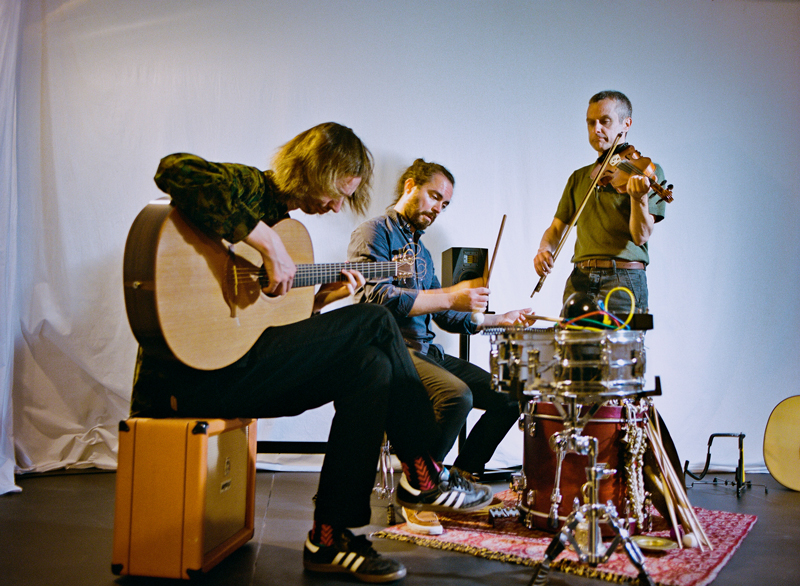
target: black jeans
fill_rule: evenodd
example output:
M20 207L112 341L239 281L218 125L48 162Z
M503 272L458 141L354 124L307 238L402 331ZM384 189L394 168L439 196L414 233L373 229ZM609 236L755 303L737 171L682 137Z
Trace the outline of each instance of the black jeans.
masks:
M465 360L441 353L437 346L430 345L427 355L410 349L413 360L432 403L436 418L441 428L441 441L431 454L440 461L445 457L454 444L472 407L486 410L471 430L454 463L459 469L478 474L484 473L485 465L491 458L496 448L519 417L520 412L519 405L515 398L492 390L491 375L481 368Z
M356 527L368 524L370 517L370 495L374 484L379 452L385 430L401 462L412 462L417 456L428 456L438 442L439 432L428 397L421 383L393 317L382 305L358 304L322 314L294 324L267 329L248 353L232 365L215 371L198 371L176 363L158 364L156 358L144 356L134 392L176 397L177 408L172 417L266 418L295 415L333 401L335 409L320 477L314 517L317 521L337 526Z

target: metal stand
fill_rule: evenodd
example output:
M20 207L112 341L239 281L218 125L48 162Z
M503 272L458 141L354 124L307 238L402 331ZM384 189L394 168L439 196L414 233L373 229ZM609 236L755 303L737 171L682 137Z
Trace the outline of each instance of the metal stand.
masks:
M459 358L468 362L470 358L470 334L460 334L459 349ZM460 431L458 437L458 448L460 452L466 440L467 431L465 422Z
M512 474L521 468L521 466L507 469L495 470L485 470L479 482L507 482L511 480ZM471 336L467 334L460 334L459 347L459 358L466 361L470 360L470 340ZM465 422L460 431L458 437L458 447L460 453L466 440L467 432L467 426ZM493 312L487 310L486 314L492 314Z
M554 403L564 419L564 430L553 435L550 439L551 446L557 454L557 466L556 486L553 492L549 523L557 522L557 510L560 499L559 487L560 464L567 452L589 457L590 465L586 467L587 482L584 486L585 503L573 511L567 518L562 528L548 546L544 558L528 586L544 586L547 582L551 564L570 543L581 562L594 566L607 561L618 546L622 545L626 554L638 572L638 582L640 586L654 586L644 566L644 558L638 546L632 541L629 531L619 519L616 509L611 501L604 505L599 503L599 482L615 474L615 470L607 468L605 464L597 465L598 440L594 437L581 435L582 430L601 405L597 403L590 406L589 410L582 418L578 415L580 408L574 398L565 405L561 402L563 398L554 397ZM604 522L609 523L615 537L607 546L603 543L600 525Z
M391 446L388 439L384 437L384 441L381 447L379 459L380 480L376 484L372 491L382 500L390 500L387 509L387 523L393 526L396 522L396 516L393 501L393 494L395 490L394 477L394 470L391 457Z
M745 480L743 446L743 441L745 437L745 433L715 433L710 435L708 442L707 456L703 470L698 476L688 470L689 461L686 460L684 466L684 474L698 481L702 480L707 474L711 458L711 446L715 437L738 437L739 453L739 458L737 467L735 471L735 482L737 498L739 498L746 488L751 488L753 483ZM719 480L715 477L711 482L699 482L696 484L718 484ZM769 491L765 485L759 485L764 487L766 493ZM729 481L725 480L724 485L728 485ZM692 482L692 486L697 483ZM734 482L729 483L733 486Z

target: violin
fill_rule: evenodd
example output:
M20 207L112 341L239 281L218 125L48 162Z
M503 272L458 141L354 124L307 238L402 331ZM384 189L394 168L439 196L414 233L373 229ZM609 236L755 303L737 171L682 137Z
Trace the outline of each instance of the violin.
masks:
M633 146L626 143L617 146L605 170L597 183L604 186L609 185L619 193L626 193L628 179L633 175L641 175L647 177L650 181L652 190L658 195L660 199L669 203L673 201L672 184L666 185L666 179L659 184L655 171L655 167L650 158L645 157ZM602 160L606 158L604 154L598 161L591 173L591 178L595 179L602 165Z

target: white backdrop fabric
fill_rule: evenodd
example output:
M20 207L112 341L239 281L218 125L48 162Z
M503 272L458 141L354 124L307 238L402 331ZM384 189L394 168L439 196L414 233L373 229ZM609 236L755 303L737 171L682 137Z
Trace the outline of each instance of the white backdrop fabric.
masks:
M656 327L647 336L648 387L660 375L664 393L657 401L683 459L702 464L711 432L744 432L747 468L763 467L762 437L770 412L779 401L798 392L798 214L800 195L795 169L800 156L800 2L728 0L471 1L383 1L43 0L20 3L2 0L2 223L2 326L0 336L3 490L14 489L7 465L15 457L18 472L66 467L115 467L117 423L127 415L136 345L126 319L122 287L122 257L128 228L144 204L161 194L151 180L161 156L178 151L266 168L276 148L302 130L329 119L348 125L368 144L377 160L372 215L383 213L398 175L417 156L445 164L457 177L453 203L424 237L436 260L450 247L493 247L503 213L509 216L492 277L492 311L529 307L542 315L557 316L572 246L570 242L540 294L529 299L537 280L531 263L570 172L594 159L583 122L589 96L603 89L622 89L635 105L629 141L663 166L676 196L651 239L650 299ZM344 213L320 218L295 214L310 230L319 262L343 261L351 230L363 219ZM325 440L330 413L320 415L320 424L269 421L266 439L280 439L307 428L301 439ZM521 462L523 435L513 429L496 455L495 465ZM731 468L737 462L736 442L721 441L713 463ZM472 341L472 360L488 369L489 338L478 335ZM458 338L443 333L438 337L450 353L458 354Z
M21 5L14 0L0 0L0 180L2 184L0 191L0 289L0 315L4 316L0 326L0 494L20 491L14 481L13 426L12 397L10 391L12 385L15 332L15 297L14 293L17 252L16 244L17 232L17 202L15 146L16 142L16 122L17 64L19 52Z

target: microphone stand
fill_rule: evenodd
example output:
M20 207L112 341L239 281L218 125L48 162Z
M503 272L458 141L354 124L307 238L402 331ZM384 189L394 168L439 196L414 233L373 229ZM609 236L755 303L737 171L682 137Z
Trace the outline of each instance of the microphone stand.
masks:
M557 258L571 231L587 203L590 196L597 186L600 178L605 171L614 153L616 147L622 137L622 133L619 133L615 139L612 145L608 150L599 171L596 175L580 206L572 218L559 243L553 255L554 263ZM540 291L548 273L544 273L540 278L530 297L532 298L536 293Z

